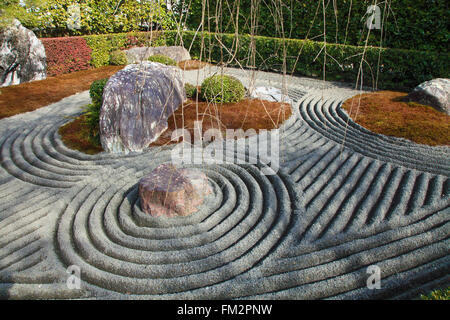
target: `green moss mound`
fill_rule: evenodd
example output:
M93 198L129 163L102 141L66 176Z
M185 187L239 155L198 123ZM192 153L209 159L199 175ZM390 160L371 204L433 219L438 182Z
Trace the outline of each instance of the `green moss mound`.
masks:
M127 59L126 55L123 51L119 50L114 50L116 51L111 52L109 61L110 65L116 65L118 66L127 64Z
M148 61L153 62L155 62L163 64L170 66L176 66L177 64L177 62L169 57L162 55L153 55L148 58Z
M202 84L201 89L202 96L206 101L216 103L236 103L240 101L244 98L245 94L245 89L243 85L239 80L234 77L226 75L215 75L204 80Z

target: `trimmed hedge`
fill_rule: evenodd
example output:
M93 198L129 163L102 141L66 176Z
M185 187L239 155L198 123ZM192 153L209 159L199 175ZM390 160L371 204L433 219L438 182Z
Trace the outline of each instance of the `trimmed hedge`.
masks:
M88 45L92 50L91 56L91 60L90 62L93 67L97 68L109 64L110 54L113 48L110 42L105 36L101 35L91 35L93 36L84 37Z
M286 37L294 39L310 39L323 40L324 27L322 1L312 0L293 1L289 0L265 1L241 0L239 2L230 0L209 0L204 8L201 0L183 1L185 7L184 18L187 14L187 27L191 30L197 30L201 22L203 10L206 9L206 17L215 17L204 26L211 29L204 31L217 31L232 34L236 32L235 25L239 26L237 31L241 34L249 34L253 25L250 21L252 17L252 10L258 14L254 22L257 34L261 36L276 37L282 37L282 30ZM383 46L391 48L397 48L430 51L448 52L450 34L449 29L450 13L448 0L398 0L386 2L377 0L384 21L383 28ZM375 4L373 0L343 0L339 1L325 1L326 34L327 42L352 45L363 45L366 38L368 29L365 24L368 17L366 13L369 5ZM370 30L369 45L379 46L381 38L381 30ZM223 9L223 14L218 16L216 12L218 6ZM236 22L236 12L239 4L239 18ZM258 9L251 8L256 5ZM178 5L178 10L183 9Z
M367 47L365 52L363 47L345 45L327 44L326 75L326 80L340 80L350 82L357 82L363 52L365 61L362 66L364 85L385 89L409 90L423 82L435 78L448 78L450 71L450 53L443 53L372 47ZM299 75L321 77L323 73L324 57L324 43L306 40L272 38L256 36L254 42L256 49L255 65L253 66L250 60L251 44L251 37L247 35L224 34L198 33L195 37L195 32L187 31L182 34L184 45L191 48L191 56L211 60L210 62L224 62L229 66L239 66L253 68L264 71L283 72L284 43L286 48L286 72ZM180 45L179 37L175 31L168 31L165 35L167 45ZM201 40L203 36L204 42L204 51L201 55ZM223 49L219 41L228 49ZM236 53L235 58L231 55Z
M68 38L61 38L41 39L46 51L47 61L47 72L48 76L53 76L88 69L90 65L91 55L92 49L87 45L86 40L81 37L70 37Z
M326 62L326 80L340 80L350 82L356 82L363 52L365 61L362 65L364 80L364 85L374 87L378 76L377 88L382 89L410 90L422 82L437 78L450 78L450 54L434 52L372 47L368 47L364 53L364 47L332 44L328 43L326 49L328 56ZM191 47L190 53L193 58L205 57L212 62L226 62L232 58L230 54L235 52L237 47L237 55L227 64L230 66L255 67L259 70L281 72L283 68L283 42L286 46L286 72L307 76L321 76L323 71L324 53L324 43L307 40L285 39L262 37L258 36L253 38L257 53L254 66L249 59L251 39L250 35L239 35L237 39L234 34L227 34L199 33L195 37L195 32L187 31L182 34L185 47ZM138 33L129 33L62 38L41 39L46 47L49 75L53 75L87 69L87 60L91 66L98 67L109 64L110 55L112 51L138 46L148 45L151 33L142 32ZM167 31L163 33L153 33L151 46L172 45L180 45L177 31ZM204 37L204 51L201 55L201 41ZM222 48L218 41L219 39L230 52ZM89 51L90 59L86 58ZM78 45L73 45L74 40Z
M159 46L164 44L164 39L160 37L160 33L154 32L152 36L150 32L139 32L137 33L121 33L117 34L95 35L83 36L89 46L92 50L92 58L90 62L92 66L97 67L103 66L109 64L110 54L113 51L126 49L135 46Z
M87 69L91 66L96 68L110 64L110 56L113 51L127 49L136 46L160 46L166 43L160 32L134 32L132 33L126 33L99 35L93 35L77 37L49 38L41 38L46 50L48 69L48 75L51 76Z

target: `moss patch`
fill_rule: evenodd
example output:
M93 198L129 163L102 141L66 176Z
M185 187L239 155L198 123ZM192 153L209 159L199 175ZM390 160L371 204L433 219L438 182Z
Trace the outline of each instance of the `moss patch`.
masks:
M172 132L177 129L184 128L190 131L192 137L194 137L194 121L202 121L202 129L203 133L210 129L219 129L223 134L228 129L242 129L246 131L253 128L257 133L261 130L265 129L269 130L278 128L282 123L292 115L291 105L284 103L271 102L260 100L253 100L247 99L238 103L222 104L212 104L201 101L197 103L195 100L189 100L184 104L178 108L176 112L169 117L168 122L168 129L150 146L161 146L173 144L181 141L171 141ZM70 148L89 154L95 154L103 151L101 147L94 145L89 138L89 127L86 122L85 116L83 115L59 129L60 134L64 143Z
M247 99L243 100L238 103L220 104L213 104L202 101L197 102L190 99L171 116L168 120L168 129L151 146L161 146L176 143L179 141L171 141L172 133L174 130L182 128L187 129L190 133L192 139L194 136L194 121L202 121L202 134L210 129L216 129L220 130L225 138L226 129L242 129L246 131L253 128L257 133L261 130L269 130L279 128L282 123L292 115L292 110L290 105L285 103L272 102L255 99Z
M169 57L167 56L157 54L157 55L150 56L147 60L151 62L155 62L170 66L177 66L177 62Z
M178 66L183 70L196 70L201 69L209 65L208 63L197 60L186 60L178 63Z
M62 138L62 140L67 147L71 149L77 150L84 153L94 155L92 154L97 154L103 151L102 147L96 145L92 143L89 137L90 131L90 127L87 125L85 115L81 115L80 117L76 118L72 121L59 128L58 131Z
M48 78L44 80L31 82L9 87L1 88L0 101L0 119L22 113L32 111L56 102L64 98L89 89L93 81L109 77L124 67L122 66L108 66L95 69L85 70Z
M357 123L373 132L389 136L404 138L420 144L433 146L444 145L450 145L450 117L428 106L403 101L407 93L388 91L380 91L356 96L348 100L343 104L342 108L346 110L352 119Z

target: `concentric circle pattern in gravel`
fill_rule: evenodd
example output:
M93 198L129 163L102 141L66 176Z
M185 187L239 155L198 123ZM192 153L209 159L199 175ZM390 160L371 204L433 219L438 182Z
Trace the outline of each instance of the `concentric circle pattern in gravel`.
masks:
M144 153L125 156L101 154L95 156L83 155L64 146L56 131L90 101L86 91L39 110L0 121L0 298L205 299L219 298L280 299L344 299L409 298L429 289L449 283L450 185L450 148L418 145L405 140L374 134L354 123L340 107L343 101L357 93L346 86L299 78L288 78L289 95L294 101L295 115L280 128L280 171L267 177L261 173L262 164L234 164L198 166L207 176L214 190L198 212L190 216L171 219L150 217L140 210L137 191L138 180L161 164L171 160L171 148L153 148ZM368 267L376 265L381 271L381 290L367 289ZM74 264L81 269L81 289L70 289L67 284L70 274L65 271ZM280 77L273 74L258 74L259 83L281 87ZM227 70L230 74L240 77L247 86L245 74L238 70ZM196 72L185 72L186 81L195 82Z

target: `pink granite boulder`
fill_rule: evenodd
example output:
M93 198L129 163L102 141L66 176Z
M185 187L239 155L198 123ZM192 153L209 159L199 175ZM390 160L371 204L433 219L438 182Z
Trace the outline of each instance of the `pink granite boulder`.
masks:
M155 217L166 216L164 217L187 216L198 211L199 207L203 203L206 196L212 193L212 189L205 174L198 170L194 169L179 169L170 164L163 164L158 167L151 173L143 178L139 182L139 194L141 209L145 212Z

